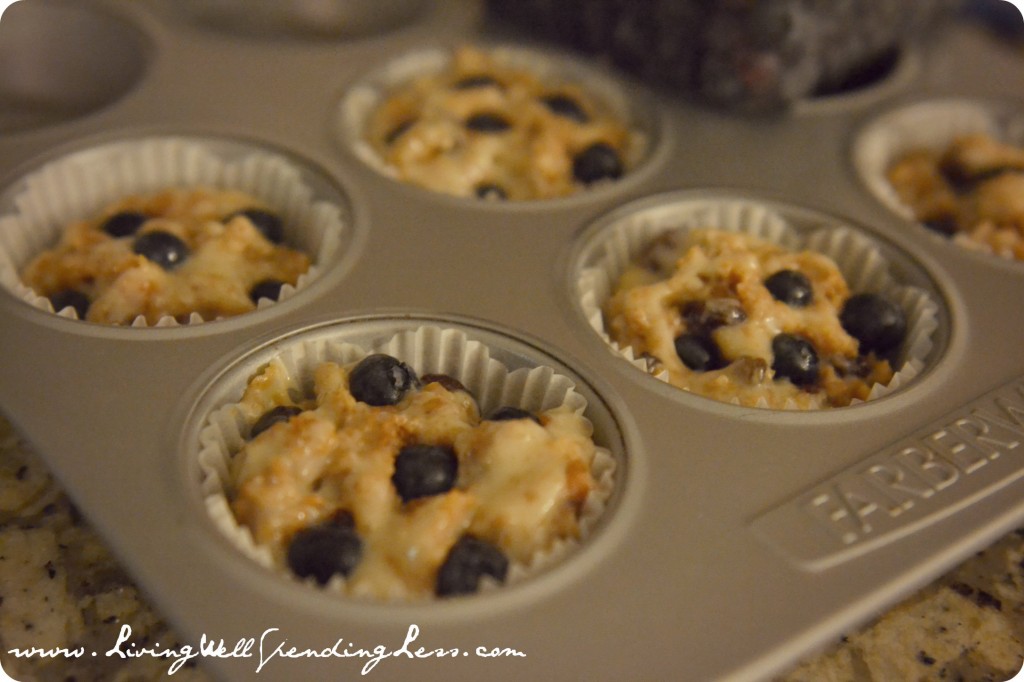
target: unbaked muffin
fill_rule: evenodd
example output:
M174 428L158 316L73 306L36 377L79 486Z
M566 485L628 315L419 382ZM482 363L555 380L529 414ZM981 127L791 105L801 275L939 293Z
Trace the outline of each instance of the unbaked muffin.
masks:
M856 400L866 400L875 384L887 385L893 376L892 360L900 351L908 327L905 311L880 293L852 293L836 263L823 254L808 250L794 251L750 234L716 229L670 230L657 237L621 275L604 307L605 326L612 341L647 359L653 373L666 373L668 382L685 390L727 402L750 406L811 409L844 406Z
M966 247L1017 260L1024 260L1024 148L998 140L984 133L958 135L944 149L918 148L900 155L888 168L886 176L902 202L912 210L915 218L928 228Z
M21 271L22 282L49 299L55 312L70 306L81 320L127 326L141 316L150 326L167 316L185 324L194 313L206 320L232 316L254 310L260 299L277 300L283 286L294 286L310 266L310 257L284 244L286 229L279 215L261 201L241 191L203 187L166 189L152 194L128 196L109 205L93 217L68 224L56 245L37 255Z
M597 453L588 420L565 405L533 413L508 405L481 416L476 399L456 380L447 375L418 375L410 366L387 354L375 353L347 366L326 360L315 365L311 387L303 391L281 362L273 360L250 379L238 407L246 426L242 448L230 458L227 496L233 516L250 532L256 545L268 548L274 564L323 584L342 577L345 594L382 599L416 599L476 592L482 580L503 582L511 563L527 564L558 542L579 538L581 509L597 486L592 470Z
M639 143L625 121L603 99L589 90L586 84L534 73L527 67L497 58L490 52L467 46L456 49L444 69L416 77L382 94L380 105L371 115L366 126L367 141L389 171L399 179L441 193L492 200L533 200L568 196L596 184L617 179L629 171Z

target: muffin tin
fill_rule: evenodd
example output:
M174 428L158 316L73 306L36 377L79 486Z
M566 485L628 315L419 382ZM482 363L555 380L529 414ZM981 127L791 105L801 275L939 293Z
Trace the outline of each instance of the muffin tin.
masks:
M394 4L394 23L343 36L226 31L169 0L33 0L4 13L0 49L48 43L54 65L30 49L0 63L0 214L12 213L22 180L52 160L125 141L174 136L274 150L291 158L339 208L350 229L343 250L310 284L278 304L227 320L145 329L106 327L59 317L0 289L1 408L45 458L80 508L187 641L224 640L227 649L200 657L201 664L222 679L312 679L359 674L371 660L357 650L409 651L370 666L376 679L487 677L494 679L767 678L866 619L1024 520L1019 452L1024 436L1024 355L1019 346L1024 267L959 249L928 234L878 202L856 172L852 151L864 126L898 107L933 97L986 100L1014 90L1024 77L1024 59L967 26L953 26L913 59L914 71L873 89L802 106L785 117L754 119L703 109L618 79L651 144L645 159L625 178L567 199L516 204L462 200L399 184L364 162L345 135L344 102L361 79L403 55L476 41L500 41L559 55L485 23L477 2ZM599 440L617 459L615 489L603 514L579 549L530 579L485 594L424 604L379 604L345 599L280 579L228 543L206 510L197 453L205 416L232 398L247 369L299 339L324 337L368 345L422 327L452 328L483 344L509 368L548 366L577 385ZM851 227L876 243L896 279L927 291L937 305L935 330L920 373L888 395L851 407L813 413L742 408L679 392L615 355L590 325L576 293L577 277L602 226L619 215L677 200L725 197L790 207L799 215ZM74 28L82 24L98 38L82 57ZM104 60L125 49L125 65L109 74ZM479 656L512 648L526 656Z

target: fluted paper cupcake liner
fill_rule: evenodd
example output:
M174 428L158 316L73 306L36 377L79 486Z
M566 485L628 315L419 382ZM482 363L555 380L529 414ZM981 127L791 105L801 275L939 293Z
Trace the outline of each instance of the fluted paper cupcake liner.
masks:
M309 388L314 368L325 361L347 366L374 352L387 353L410 365L419 374L447 374L459 380L474 396L483 415L505 404L535 412L564 406L586 420L587 401L575 388L570 379L545 366L510 370L492 357L488 347L456 329L427 326L401 332L365 348L350 343L327 340L298 342L283 349L273 361L285 369L287 376L304 388ZM302 582L285 567L276 563L269 549L256 543L248 529L237 522L230 507L230 460L245 444L249 425L257 415L245 414L239 404L232 402L212 412L200 434L199 466L202 472L201 490L210 516L229 541L250 559L290 580ZM511 562L505 584L510 586L564 560L586 538L604 512L615 485L616 463L610 451L598 444L591 471L596 484L579 513L579 538L563 539L533 557L528 564ZM343 595L346 581L336 575L324 588ZM500 587L497 583L488 579L482 583L481 591Z
M18 272L35 256L56 242L67 224L95 215L105 206L132 195L153 193L175 187L210 187L243 191L258 198L279 213L286 225L288 243L310 256L311 266L295 285L284 285L278 300L286 299L315 279L340 252L349 228L339 206L317 198L293 162L280 155L233 141L203 140L180 137L155 137L114 143L73 153L48 163L23 178L5 197L10 212L0 217L0 283L19 298L40 309L77 319L72 307L54 312L50 301L22 283ZM166 315L155 326L176 326L180 322ZM131 326L148 326L144 316L136 317ZM192 314L188 325L206 321L199 314ZM261 299L259 309L274 304L268 299Z
M672 230L717 229L742 233L775 243L789 250L810 250L830 257L837 265L852 291L882 293L901 306L907 317L908 330L902 351L897 359L894 376L888 385L874 384L868 400L878 399L909 383L925 369L933 344L933 335L938 326L938 305L925 290L896 282L889 273L889 263L869 237L838 221L824 221L820 226L810 230L797 229L782 209L753 200L688 198L637 210L614 219L594 235L594 249L576 273L576 295L588 323L613 351L641 370L649 373L647 361L633 352L632 348L615 343L606 329L603 307L613 294L621 274L657 236ZM667 373L660 372L651 375L668 383Z

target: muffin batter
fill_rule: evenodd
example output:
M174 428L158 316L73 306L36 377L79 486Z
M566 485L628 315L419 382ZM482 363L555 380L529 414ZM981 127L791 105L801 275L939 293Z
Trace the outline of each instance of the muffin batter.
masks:
M1024 260L1024 149L998 141L985 134L958 136L946 149L939 151L924 149L913 150L899 158L888 170L887 177L903 203L912 209L915 217L927 227L953 240L963 246L1018 260Z
M150 195L127 197L104 208L97 217L68 224L57 245L35 257L21 272L23 282L50 300L56 313L70 305L82 320L117 325L131 324L140 316L151 326L167 315L185 324L194 312L209 320L252 311L261 298L277 299L283 285L294 285L310 265L308 256L283 245L284 229L280 219L257 199L239 191L202 187L169 189Z
M275 561L302 577L312 576L324 584L337 575L346 576L346 593L389 600L474 592L483 575L501 581L510 562L525 564L560 540L577 538L579 511L595 485L590 471L595 454L589 421L562 407L533 416L510 407L481 420L475 400L456 380L439 374L418 378L410 368L387 355L371 355L350 367L325 362L315 368L313 398L293 400L298 387L281 364L273 361L251 380L239 405L252 427L248 442L232 459L230 503L237 520L251 531L256 543L270 548Z
M627 171L630 143L630 131L602 103L575 84L542 80L527 70L503 65L485 52L465 46L455 52L448 70L416 79L390 93L368 123L368 139L373 148L401 180L440 192L461 196L495 200L545 199L569 195L595 183L618 178Z
M626 268L605 308L606 326L612 340L647 359L653 371L664 371L672 385L715 399L750 406L809 409L849 405L854 400L866 400L874 383L888 384L894 374L888 358L902 343L906 323L901 309L875 293L851 296L842 274L830 258L810 251L790 252L777 245L748 235L718 230L669 231L653 242L635 263Z

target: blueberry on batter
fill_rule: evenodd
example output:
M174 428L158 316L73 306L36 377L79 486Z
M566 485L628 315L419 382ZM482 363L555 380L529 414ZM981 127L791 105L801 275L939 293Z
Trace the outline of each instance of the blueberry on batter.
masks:
M384 354L374 354L366 357L354 367L349 377L349 390L357 400L373 406L396 405L407 392L419 386L419 381L413 369L395 358Z
M136 238L132 246L133 252L143 256L166 270L171 270L178 266L189 257L189 248L180 238L168 232L156 231L143 233Z
M392 482L404 503L417 498L445 493L453 487L458 473L458 461L453 450L447 446L417 444L404 447L397 455Z
M805 307L813 301L813 288L808 278L803 274L794 270L780 270L767 277L764 282L765 286L776 300L793 307Z
M349 575L359 563L362 553L362 542L354 527L351 517L347 514L341 514L325 523L297 531L289 543L287 557L288 565L295 574L302 578L313 577L321 584L325 584L336 574L343 576Z
M84 321L91 303L87 295L79 291L71 289L65 289L49 297L51 303L54 311L58 313L66 307L70 306L74 309L79 319Z
M539 423L538 418L533 414L523 409L510 406L505 406L499 408L485 418L489 421L506 421L522 419L529 419L535 422Z
M775 336L772 342L773 360L772 366L777 377L789 379L795 386L806 387L818 382L820 362L818 355L812 344L805 339L789 334L782 333Z
M873 352L885 353L899 346L905 337L907 324L905 316L901 308L891 301L877 294L871 293L863 293L852 296L846 301L840 314L840 320L843 327L850 335L859 340L861 353Z
M503 583L507 572L508 560L500 549L489 543L471 536L463 536L451 549L447 558L438 572L435 591L438 596L449 596L474 593L478 590L480 580L485 574Z
M624 167L621 159L615 149L606 143L598 142L579 152L573 159L573 176L579 182L586 185L605 179L618 179L623 173Z
M143 213L135 211L123 211L110 216L102 225L100 229L112 237L117 238L134 235L138 230L149 218L148 216Z
M261 209L252 208L241 211L235 214L245 216L268 241L275 244L281 244L284 239L284 233L283 222L279 216L271 212Z

